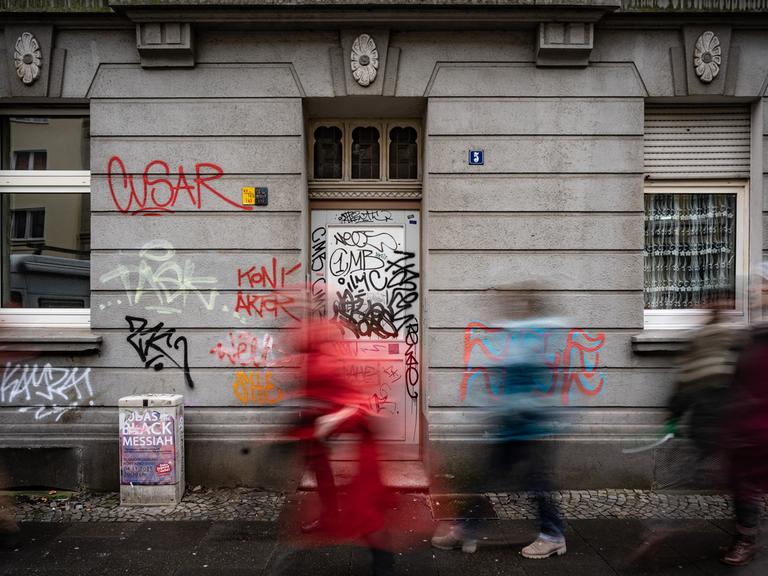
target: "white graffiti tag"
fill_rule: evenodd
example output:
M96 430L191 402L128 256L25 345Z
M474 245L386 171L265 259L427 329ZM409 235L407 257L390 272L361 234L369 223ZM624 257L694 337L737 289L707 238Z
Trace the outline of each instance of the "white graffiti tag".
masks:
M0 404L34 403L20 408L18 412L34 412L36 421L55 415L56 422L68 411L86 402L92 406L93 391L90 381L90 368L64 368L54 367L47 363L43 366L33 365L25 365L6 363L0 383Z
M146 243L139 254L140 260L137 265L120 264L117 268L100 276L100 282L106 283L117 278L121 281L130 305L138 305L144 296L157 298L157 302L152 301L144 308L163 314L181 313L187 302L188 297L193 294L198 297L207 310L212 310L219 292L215 290L208 290L202 286L215 286L218 282L217 278L209 276L194 276L195 264L188 259L180 262L175 259L176 251L170 243L162 240Z

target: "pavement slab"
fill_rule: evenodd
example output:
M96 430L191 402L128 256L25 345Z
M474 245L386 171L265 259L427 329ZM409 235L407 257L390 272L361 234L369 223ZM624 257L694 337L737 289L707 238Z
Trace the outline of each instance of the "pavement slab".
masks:
M131 575L194 576L215 574L277 576L369 576L372 556L364 541L338 542L307 539L300 534L297 522L302 513L316 510L317 495L309 491L284 496L280 514L275 520L221 520L159 521L154 516L142 521L90 521L22 522L20 533L0 536L0 575ZM537 536L537 523L531 519L477 518L479 545L476 554L431 549L429 541L433 532L449 530L452 520L436 518L432 499L424 494L398 494L390 512L391 524L390 542L393 548L397 575L440 576L638 576L647 574L685 576L766 576L768 572L768 548L764 537L760 556L749 566L736 569L719 564L719 556L732 537L732 520L692 518L682 519L663 517L566 519L567 555L541 560L523 559L519 551ZM598 493L579 496L580 501L603 497ZM685 497L694 506L700 499ZM654 496L642 494L652 505Z

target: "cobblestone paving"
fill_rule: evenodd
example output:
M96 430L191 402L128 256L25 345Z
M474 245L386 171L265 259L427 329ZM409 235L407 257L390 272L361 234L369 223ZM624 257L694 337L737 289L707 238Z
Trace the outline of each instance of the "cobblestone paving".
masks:
M82 493L36 497L23 496L15 498L15 513L17 521L53 522L126 522L200 520L222 521L226 520L277 521L285 499L285 495L243 488L187 491L181 503L174 506L120 506L119 493Z
M285 495L244 488L187 491L182 502L175 506L119 506L119 493L93 493L57 494L46 496L20 496L15 499L15 516L18 521L53 522L131 522L185 520L212 520L277 521L285 500ZM665 518L670 519L726 519L734 517L731 496L719 494L703 494L665 493L629 489L617 490L561 491L552 493L548 496L558 503L567 519ZM535 519L537 515L535 502L531 493L485 493L499 519ZM762 500L763 516L768 516L768 496Z
M660 493L648 491L624 489L626 490L599 490L565 491L555 492L549 495L561 508L566 519L664 518L669 519L726 519L734 517L731 496L716 494L706 494ZM532 519L537 517L536 505L531 493L519 492L515 493L492 493L486 494L493 506L499 519ZM762 499L762 516L768 515L768 496Z

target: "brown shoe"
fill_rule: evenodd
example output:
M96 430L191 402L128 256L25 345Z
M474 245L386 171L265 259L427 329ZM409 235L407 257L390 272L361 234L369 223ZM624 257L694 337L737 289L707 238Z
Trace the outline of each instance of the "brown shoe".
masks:
M753 559L757 552L758 548L756 537L752 536L737 535L729 548L721 559L722 563L732 566L740 566L748 564Z

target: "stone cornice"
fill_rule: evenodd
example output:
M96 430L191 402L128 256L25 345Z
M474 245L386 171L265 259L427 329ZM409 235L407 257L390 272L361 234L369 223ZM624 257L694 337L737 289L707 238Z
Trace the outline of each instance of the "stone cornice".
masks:
M426 11L425 17L434 16L436 11L464 10L479 11L490 10L498 14L498 10L505 9L514 12L541 9L557 9L561 11L589 11L631 13L710 13L745 13L768 12L768 0L69 0L65 2L54 0L0 0L0 13L33 14L108 14L113 12L183 10L221 12L213 20L220 20L229 10L241 15L250 10L261 12L268 10L318 10L335 12L341 10L390 10Z
M622 0L621 12L638 13L726 13L733 13L768 12L768 0Z
M0 12L39 13L62 13L73 14L96 13L110 13L112 11L109 5L109 0L69 0L65 2L53 0L0 0Z
M620 0L470 0L423 0L412 2L389 0L374 0L370 2L335 0L264 0L260 2L231 0L204 3L200 2L160 2L151 6L145 1L113 0L109 3L115 11L136 23L157 22L183 22L195 24L247 24L257 26L303 27L320 25L341 26L360 25L413 28L465 28L474 26L482 28L538 23L544 21L575 22L596 22L608 13L616 11L620 6Z
M291 8L302 7L315 8L395 7L399 8L410 7L414 8L433 7L502 7L506 8L540 6L546 6L587 8L602 7L612 9L621 7L621 0L108 0L108 4L114 8L164 8L195 7L218 8L223 7L246 8Z

